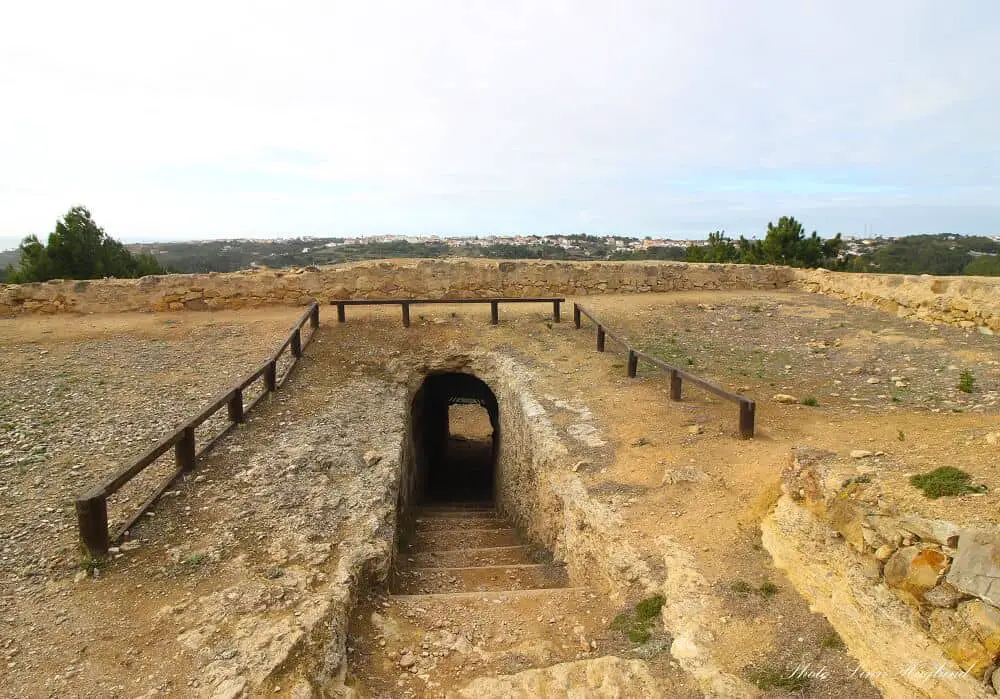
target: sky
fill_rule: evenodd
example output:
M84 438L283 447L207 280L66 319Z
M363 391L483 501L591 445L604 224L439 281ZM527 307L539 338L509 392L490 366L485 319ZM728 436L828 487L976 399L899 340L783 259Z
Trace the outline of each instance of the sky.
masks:
M1000 233L1000 2L989 0L634 1L582 0L275 2L55 2L35 0L0 6L0 247L9 247L31 232L44 236L71 206L84 204L110 235L129 242L212 238L399 233L445 235L583 232L662 237L704 237L710 230L761 236L768 222L790 214L821 234Z

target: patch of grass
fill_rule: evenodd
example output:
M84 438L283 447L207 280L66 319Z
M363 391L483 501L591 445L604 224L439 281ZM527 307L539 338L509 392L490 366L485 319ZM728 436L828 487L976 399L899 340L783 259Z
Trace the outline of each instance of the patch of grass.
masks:
M752 586L746 581L741 579L734 582L730 585L730 589L735 593L744 596L750 594L753 590Z
M903 430L899 430L898 433L897 437L898 441L905 441L906 438L905 433Z
M637 644L642 644L648 642L652 636L651 626L658 617L665 601L661 595L655 595L638 602L632 611L618 614L611 623L611 628L623 632L630 642Z
M759 313L762 311L762 307L757 304L755 304L748 307L748 310L754 313Z
M803 691L808 687L810 682L809 677L803 674L791 672L776 665L752 669L749 673L749 680L761 690L780 689L790 691Z
M654 595L639 602L635 607L635 613L637 618L642 621L648 621L659 616L666 599L661 595Z
M266 577L271 580L281 578L284 574L284 569L280 567L271 567L266 573Z
M104 566L107 560L105 557L97 557L87 554L82 556L80 562L80 568L88 573L88 575L93 575L95 570L98 570Z
M769 580L766 577L759 590L760 594L766 599L769 599L779 592L780 588Z
M982 493L987 491L986 485L975 485L969 483L971 476L960 469L949 466L942 466L924 474L913 475L910 479L910 483L923 491L925 496L932 499L944 496L956 496L968 493Z
M901 396L897 394L893 394L891 397L891 401L897 403L901 403L902 401L903 400Z
M629 628L626 634L628 639L633 643L642 644L650 640L652 634L647 626L636 624Z
M694 359L691 357L687 357L686 360L686 364L692 367L695 363Z
M965 393L972 393L974 389L975 379L970 370L966 369L961 372L958 384L958 390L959 390Z
M821 638L820 643L821 648L828 649L837 650L845 648L847 646L836 631L830 631Z
M182 564L191 567L196 567L205 561L207 555L203 552L195 551L180 560Z
M817 407L819 404L818 400L814 396L810 396L802 399L801 404L812 407Z

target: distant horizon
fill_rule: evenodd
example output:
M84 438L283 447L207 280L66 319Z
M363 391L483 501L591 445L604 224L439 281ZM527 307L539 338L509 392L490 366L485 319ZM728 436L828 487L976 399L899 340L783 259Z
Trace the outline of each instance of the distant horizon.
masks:
M497 237L502 238L531 237L553 237L583 235L599 238L608 237L618 237L642 240L648 237L655 240L700 241L708 240L708 233L698 236L666 235L615 233L594 233L577 232L573 233L480 233L458 234L371 233L361 234L293 234L265 236L225 236L201 238L171 239L146 239L132 240L116 238L127 245L158 245L202 243L235 240L258 242L273 240L349 238L374 238L388 236L424 238L434 236L444 239L479 238ZM847 239L901 238L923 235L956 235L966 237L975 237L1000 238L1000 232L988 233L958 233L949 231L900 234L870 233L841 234ZM4 253L16 251L22 239L12 245L4 242L0 237L0 252ZM729 238L738 239L741 234L723 231ZM763 235L742 235L749 239L762 239ZM39 238L45 243L46 235ZM818 232L822 237L827 238L834 236L825 236ZM808 235L812 232L806 227Z

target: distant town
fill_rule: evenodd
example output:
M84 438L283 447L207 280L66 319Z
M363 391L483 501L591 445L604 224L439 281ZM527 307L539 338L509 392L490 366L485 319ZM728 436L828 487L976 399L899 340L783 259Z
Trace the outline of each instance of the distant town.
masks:
M586 234L449 236L390 234L343 237L296 236L261 239L228 239L128 244L127 249L136 254L150 253L165 270L178 273L225 272L265 267L270 268L336 264L359 260L393 258L479 257L499 259L620 260L741 261L736 252L741 240L718 231L707 238L664 238ZM966 236L944 233L931 235L858 237L851 236L840 239L830 257L815 264L851 271L872 271L906 273L1000 275L1000 236ZM0 252L0 283L9 278L19 259L18 251ZM730 250L718 249L720 241Z

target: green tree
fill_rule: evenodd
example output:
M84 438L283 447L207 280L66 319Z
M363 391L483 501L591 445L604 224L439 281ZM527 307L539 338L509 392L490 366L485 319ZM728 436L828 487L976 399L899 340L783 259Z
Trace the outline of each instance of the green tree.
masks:
M962 273L966 275L983 276L1000 276L1000 255L984 255L975 258L966 265Z
M12 282L36 282L55 278L74 279L92 279L104 277L132 278L153 274L164 274L165 270L150 253L134 255L122 243L109 237L93 220L90 213L85 207L78 206L70 209L48 237L47 245L43 245L36 235L30 235L24 239L19 248L20 256L19 265L10 276Z
M740 256L737 247L729 237L722 231L716 231L709 234L707 245L692 245L687 248L686 255L686 260L690 262L737 262Z
M822 266L835 267L839 266L838 257L842 247L842 239L839 233L833 239L823 240L815 231L807 238L802 224L793 217L784 216L779 219L777 226L769 221L765 238L759 251L763 258L763 263L787 265L798 267L818 267Z

